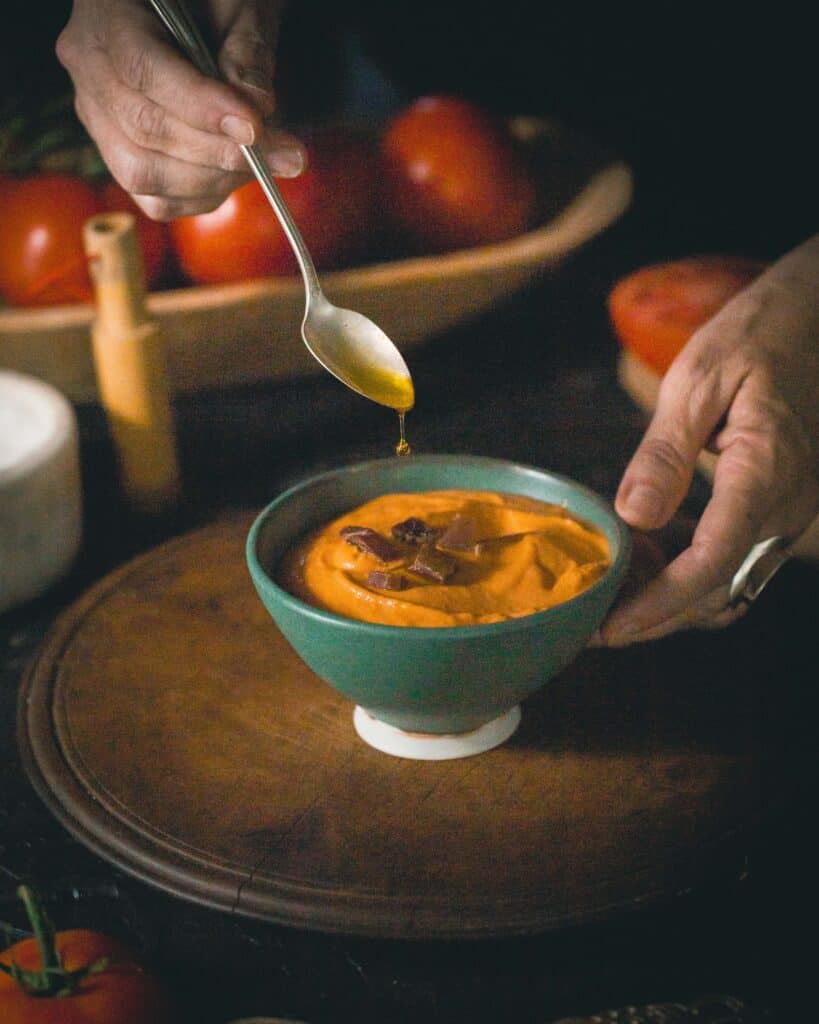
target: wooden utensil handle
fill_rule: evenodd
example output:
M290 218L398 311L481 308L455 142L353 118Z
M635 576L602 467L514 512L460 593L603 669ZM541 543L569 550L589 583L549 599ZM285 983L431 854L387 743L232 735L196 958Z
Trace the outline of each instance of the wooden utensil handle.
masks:
M135 218L130 213L108 213L89 218L84 227L84 241L95 290L96 316L92 326L92 348L99 392L107 415L118 456L122 484L131 503L141 512L153 514L168 510L178 501L180 486L171 400L166 371L163 344L157 323L149 316L145 302L144 274L135 231Z

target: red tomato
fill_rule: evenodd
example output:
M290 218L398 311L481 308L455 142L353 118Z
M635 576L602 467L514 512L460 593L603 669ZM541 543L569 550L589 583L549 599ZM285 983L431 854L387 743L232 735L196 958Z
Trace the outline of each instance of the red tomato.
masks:
M149 288L160 283L167 268L172 250L170 229L168 224L155 221L143 213L128 193L115 182L111 181L104 185L100 191L101 199L104 210L113 212L122 211L132 213L135 217L135 225L143 262L146 285Z
M641 268L617 282L607 298L609 316L620 343L661 374L665 373L673 360L695 331L721 309L726 303L759 275L768 266L764 262L738 257L712 255L685 259Z
M47 982L43 975L40 948L36 938L24 939L0 954L0 1020L5 1024L170 1024L177 1019L166 995L156 979L143 969L128 950L115 939L93 931L77 929L57 932L53 942L62 964L57 976L53 976L53 995L41 990L35 995L26 990ZM32 973L24 977L22 984L7 972L15 965L22 971ZM97 965L94 971L72 979L72 973L91 966ZM60 994L55 990L67 987L70 991Z
M306 139L308 154L308 171L314 174L314 193L308 209L303 208L305 238L316 239L321 267L335 267L348 265L364 256L375 243L382 212L381 197L383 170L377 146L371 136L341 126L320 128ZM283 180L281 184L285 190L295 189L299 178ZM296 204L295 196L291 195L289 203Z
M501 241L519 234L531 225L536 209L537 187L529 162L502 122L469 101L449 96L429 96L420 98L393 117L384 130L382 145L387 171L388 211L400 232L424 251L440 251Z
M92 186L77 177L58 174L41 174L17 180L9 189L0 189L0 292L11 305L40 306L91 300L93 294L82 237L82 227L86 219L101 211L101 202Z
M9 195L12 187L16 179L12 175L0 173L0 202L7 195Z
M372 239L377 206L374 196L378 184L377 163L373 149L364 137L342 128L318 130L313 138L304 140L308 153L308 168L296 179L278 179L277 184L318 268L337 267L358 257ZM236 190L220 207L212 212L178 219L171 224L173 243L179 265L188 278L197 283L217 283L265 276L297 273L297 264L285 235L260 186L254 181Z
M0 1020L5 1024L134 1024L170 1024L174 1020L168 1000L157 981L144 971L130 953L119 943L107 936L89 930L67 930L57 934L56 947L66 970L71 971L87 966L103 958L109 958L110 964L99 973L86 976L71 994L60 996L31 995L24 991L13 978L0 972ZM14 963L26 970L37 970L41 963L36 939L26 939L0 954L0 962L10 966Z

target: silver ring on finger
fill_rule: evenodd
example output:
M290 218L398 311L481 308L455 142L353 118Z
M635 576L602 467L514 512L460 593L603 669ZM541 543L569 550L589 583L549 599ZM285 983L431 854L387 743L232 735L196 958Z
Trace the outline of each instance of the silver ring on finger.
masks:
M728 608L735 608L743 604L752 604L765 587L786 561L791 558L786 539L778 534L754 545L733 577L729 591Z

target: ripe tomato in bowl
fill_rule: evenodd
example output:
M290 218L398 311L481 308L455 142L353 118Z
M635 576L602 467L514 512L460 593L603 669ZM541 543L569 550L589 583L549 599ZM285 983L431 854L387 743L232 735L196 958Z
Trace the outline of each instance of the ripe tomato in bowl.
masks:
M40 306L89 301L93 295L82 238L82 226L85 220L101 211L102 205L99 195L90 183L76 176L51 173L42 173L7 181L0 191L0 293L9 304L17 306Z
M127 193L112 180L99 186L77 174L41 173L23 176L0 175L0 295L12 306L37 307L92 301L93 291L83 239L83 226L87 219L102 212L123 210L133 214L148 287L160 284L167 268L171 249L169 226L151 220L140 210Z
M431 253L483 245L511 238L530 227L535 215L538 197L535 177L528 158L503 121L472 102L452 95L421 96L396 114L385 127L382 138L387 190L386 211L400 234L411 241L419 251Z

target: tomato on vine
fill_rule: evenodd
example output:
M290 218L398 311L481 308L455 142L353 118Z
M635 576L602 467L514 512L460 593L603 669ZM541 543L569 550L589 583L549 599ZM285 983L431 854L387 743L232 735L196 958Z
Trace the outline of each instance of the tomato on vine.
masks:
M111 937L91 930L77 929L55 932L35 892L22 886L19 891L31 921L34 937L21 940L0 954L0 1020L5 1024L171 1024L178 1019L169 999L159 983L120 942Z

